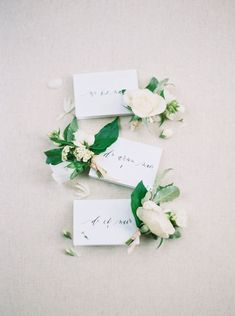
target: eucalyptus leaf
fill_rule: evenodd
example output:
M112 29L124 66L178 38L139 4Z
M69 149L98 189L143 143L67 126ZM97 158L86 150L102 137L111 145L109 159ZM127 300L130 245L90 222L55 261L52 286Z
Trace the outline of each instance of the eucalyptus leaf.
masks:
M74 139L74 134L78 129L78 124L77 119L78 118L74 117L70 124L66 127L63 134L64 138L64 140L68 142L72 142Z
M161 203L168 202L173 200L179 196L180 195L180 191L178 187L173 185L171 186L164 187L157 192L153 200L156 204Z
M172 170L174 169L170 168L167 168L169 169L165 169L163 172L156 176L156 178L153 186L152 193L153 191L153 196L155 195L160 184L162 180L165 176L166 174Z
M134 216L136 223L137 227L140 228L142 224L142 222L138 217L136 213L137 209L142 205L141 202L142 200L145 196L147 192L147 190L142 181L138 183L138 184L134 190L131 195L131 206L132 212Z
M119 123L119 118L117 117L110 123L106 125L95 135L95 139L94 143L90 148L90 150L94 152L95 154L99 154L103 152L116 141L119 135L119 126L118 121Z
M48 164L56 165L62 162L62 158L61 156L62 152L62 148L58 148L56 149L49 150L45 152L44 152L47 157L46 162Z
M159 83L157 79L158 78L152 77L149 83L146 87L146 89L151 90L149 91L154 92L158 86L158 82Z

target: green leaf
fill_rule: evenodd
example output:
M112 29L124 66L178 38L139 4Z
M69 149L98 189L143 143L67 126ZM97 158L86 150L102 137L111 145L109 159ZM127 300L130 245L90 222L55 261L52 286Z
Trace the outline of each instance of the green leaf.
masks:
M153 196L156 193L157 189L160 184L162 180L165 176L166 174L172 170L174 169L171 168L167 168L169 169L166 169L161 173L158 175L157 176L154 183L152 193L153 191Z
M132 193L131 196L131 206L132 212L134 216L136 223L136 224L139 229L142 224L142 222L138 217L136 213L137 209L142 205L141 202L141 201L145 196L147 192L147 190L142 181L141 180Z
M160 183L167 173L173 169L171 168L169 168L163 171L163 172L156 176L153 186L152 191L152 196L154 197L157 192L160 185Z
M64 229L62 232L62 234L65 238L70 239L72 239L72 235L71 232L68 231Z
M73 143L67 141L57 138L55 138L51 137L50 140L53 141L53 142L58 144L62 146L67 145L73 145Z
M175 233L169 236L169 239L177 239L181 237L181 234L179 230L175 230Z
M142 121L142 118L138 117L140 116L134 115L133 115L130 120L130 122L135 121Z
M106 125L95 135L95 139L94 143L89 149L95 153L95 154L99 154L103 152L116 141L119 135L119 126L118 124L119 118L117 117L110 123Z
M48 164L56 165L62 162L61 154L62 152L62 148L59 148L55 149L49 150L45 152L44 152L47 157L46 162Z
M161 203L168 202L173 200L179 196L180 195L180 191L178 187L173 185L172 186L168 186L164 187L157 192L153 200L156 204Z
M66 127L63 134L64 138L65 141L70 142L74 140L74 134L78 129L78 124L77 119L78 118L74 117L70 124Z
M158 85L158 80L154 77L152 77L149 83L146 87L146 89L151 90L149 91L154 92Z
M70 256L77 256L77 255L76 251L72 248L68 248L66 249L65 250L65 254L69 255Z

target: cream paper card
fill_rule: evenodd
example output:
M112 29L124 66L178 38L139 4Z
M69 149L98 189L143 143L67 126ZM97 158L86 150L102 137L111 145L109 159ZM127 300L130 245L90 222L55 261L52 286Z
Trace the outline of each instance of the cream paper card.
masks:
M133 188L142 180L144 184L147 188L151 188L154 182L157 171L159 166L162 150L161 148L129 140L119 137L117 141L112 145L103 153L97 156L96 163L105 170L107 174L104 178L100 178L101 180L108 181L118 184ZM91 169L89 173L90 177L98 178L95 170Z
M131 113L123 106L123 97L120 91L124 89L131 90L138 89L138 82L136 70L126 70L124 71L103 72L95 73L88 73L76 74L73 76L73 80L75 103L75 110L77 118L81 119L128 115Z
M115 199L111 200L74 200L73 219L73 242L75 246L107 245L124 245L129 238L134 235L137 230L134 217L131 211L130 199Z

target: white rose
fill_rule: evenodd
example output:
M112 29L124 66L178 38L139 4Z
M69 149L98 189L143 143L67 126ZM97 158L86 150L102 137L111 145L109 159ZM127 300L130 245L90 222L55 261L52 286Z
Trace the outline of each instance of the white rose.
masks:
M79 144L84 144L85 141L90 147L93 143L94 143L95 139L94 135L89 134L86 132L82 130L78 130L74 133L75 141L74 139L74 144L77 146L79 146Z
M61 163L57 165L50 165L52 172L52 176L55 181L60 184L67 182L70 178L71 175L74 170L70 168L67 168L68 163L64 162Z
M137 215L149 228L152 233L162 238L169 238L169 234L170 235L174 234L175 230L173 226L167 216L161 208L161 207L157 205L153 202L152 201L148 201L143 204L143 207L139 207L137 210Z
M154 116L159 114L165 111L166 107L166 103L163 97L153 93L147 89L139 89L137 90L131 91L127 91L124 95L124 102L132 109L133 113L141 118L144 118Z

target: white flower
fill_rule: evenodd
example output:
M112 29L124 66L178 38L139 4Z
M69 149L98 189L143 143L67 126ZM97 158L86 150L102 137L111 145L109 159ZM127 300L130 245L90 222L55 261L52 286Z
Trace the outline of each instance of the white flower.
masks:
M164 96L167 104L166 115L169 120L173 120L178 121L183 119L183 115L185 111L185 107L177 101L176 97L170 93L168 89L165 89L164 92Z
M130 107L134 114L141 118L144 118L154 116L159 114L165 111L166 107L166 103L163 97L153 93L147 89L139 89L137 90L131 91L127 91L124 95L124 102Z
M94 143L95 139L94 135L89 134L86 132L82 130L78 130L74 133L75 141L74 139L74 143L77 147L79 144L83 144L85 143L89 146L90 146Z
M68 181L69 180L71 175L74 170L70 168L67 168L68 163L64 162L61 163L57 165L50 165L52 172L52 176L55 181L60 184L61 184Z
M87 149L85 145L79 144L79 146L75 148L74 152L73 152L76 159L79 161L84 160L82 161L86 162L91 159L94 155L94 153L88 149Z
M175 221L177 225L178 226L182 228L186 227L187 225L187 215L185 211L186 210L181 210L183 209L179 210L175 213L176 217Z
M166 128L162 130L160 134L160 138L166 139L171 137L173 134L173 130L169 128Z
M170 234L171 235L174 234L175 230L173 226L167 216L161 208L161 207L156 204L152 201L148 201L143 204L143 207L139 207L137 210L137 215L149 228L152 233L162 238L168 238Z
M70 149L71 147L67 145L63 148L61 156L62 157L62 161L67 161L67 157L69 152L70 152Z

